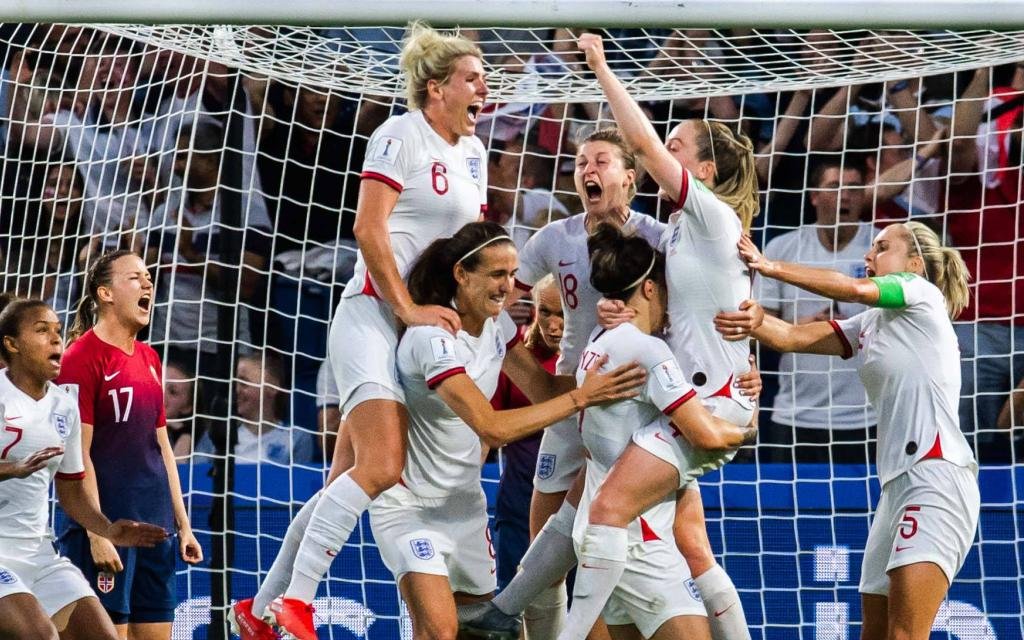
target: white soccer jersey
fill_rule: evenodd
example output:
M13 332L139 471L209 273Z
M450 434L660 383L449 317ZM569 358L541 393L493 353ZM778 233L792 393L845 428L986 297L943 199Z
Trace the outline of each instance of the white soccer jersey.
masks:
M785 353L780 358L779 391L775 398L771 416L774 422L786 425L812 428L851 429L862 428L875 424L877 419L857 374L861 361L859 354L846 363L821 355ZM865 277L864 256L871 247L873 226L859 222L856 235L838 252L824 247L818 237L818 227L809 225L779 236L767 244L764 251L765 258L836 270L856 278ZM865 305L833 301L776 279L759 277L756 282L756 297L764 308L789 323L831 309L834 317L851 317L865 310Z
M582 384L586 374L586 367L603 355L608 355L608 361L601 370L608 371L620 365L637 362L647 370L647 379L638 396L627 400L591 407L582 412L580 421L583 441L588 453L586 486L578 513L589 513L589 506L609 471L632 440L633 433L663 415L669 415L679 406L695 396L696 392L685 380L676 359L665 341L643 333L634 324L626 323L610 330L595 329L595 338L586 347L576 373L578 383ZM663 540L672 540L672 524L675 512L673 494L647 511L628 527L630 544L641 543L653 533ZM588 520L586 516L577 516L577 532L580 537Z
M407 330L398 347L398 370L405 392L410 421L407 461L402 476L405 486L419 497L436 498L478 490L481 477L481 445L479 437L444 401L433 389L450 376L464 373L472 379L486 399L494 396L506 351L519 339L515 322L503 311L497 318L486 321L479 337L473 337L461 329L455 337L445 330L432 326L414 326Z
M970 448L959 427L958 411L961 382L959 347L941 292L924 278L909 273L897 273L874 279L879 285L881 293L878 306L848 319L832 322L846 349L845 358L859 350L863 359L859 373L870 400L878 415L877 472L882 486L924 458L941 458L959 466L975 466L976 462Z
M668 286L670 323L668 340L686 378L702 399L711 396L728 386L732 377L749 371L749 348L745 341L727 343L715 329L713 319L720 311L736 311L743 300L751 296L750 275L736 248L742 232L742 226L736 213L718 198L702 183L684 169L679 202L680 210L673 214L663 237L663 246L666 253L666 277Z
M0 538L40 538L48 535L49 490L53 477L75 479L83 478L85 474L81 446L81 420L76 399L57 385L48 382L45 397L37 402L13 385L4 370L0 370L0 417L2 421L0 432L0 459L7 461L21 460L46 447L64 446L64 454L51 459L46 467L25 478L0 481Z
M566 219L553 222L540 229L526 244L519 256L518 285L528 289L550 272L558 279L564 315L564 328L560 345L561 353L555 369L559 374L574 375L580 356L597 322L596 307L602 295L590 285L591 270L587 244L586 213L581 213ZM624 233L635 233L644 239L653 247L657 247L666 226L649 216L632 210L623 227Z
M389 118L370 138L361 178L382 181L401 193L388 221L390 240L399 272L404 279L415 260L433 240L452 235L467 223L477 221L482 211L486 209L487 173L486 151L481 141L475 136L462 136L454 146L445 141L425 120L421 111L417 110ZM353 295L368 290L366 267L361 250L358 255L353 277L345 290L345 295Z

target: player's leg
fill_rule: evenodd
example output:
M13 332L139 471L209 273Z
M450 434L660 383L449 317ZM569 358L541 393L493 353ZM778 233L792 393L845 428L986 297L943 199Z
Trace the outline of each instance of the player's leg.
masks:
M612 640L645 640L635 625L628 624L626 625L608 625L607 628L608 633Z
M15 640L57 640L58 632L35 597L27 591L9 591L3 588L9 585L0 585L0 638Z
M678 493L673 532L677 546L689 566L707 611L712 637L716 640L740 640L751 637L739 595L732 581L714 557L707 533L704 511L699 487L694 480Z
M414 640L455 640L458 633L458 622L456 614L455 600L450 588L447 576L416 573L406 573L399 582L400 592L407 605L412 622Z
M861 595L863 620L861 634L861 640L886 640L888 632L888 597L883 595L862 593Z
M938 609L947 594L949 585L946 575L938 565L930 562L921 562L900 567L889 572L890 590L888 601L888 640L928 640Z
M559 638L563 640L581 639L586 637L624 572L628 545L627 526L644 511L677 489L679 482L679 473L676 467L631 443L612 468L591 504L588 522L580 548L577 575L572 604L565 628Z
M677 616L670 619L660 626L656 632L651 636L649 640L677 640L683 638L690 640L710 640L711 634L707 618L703 616Z

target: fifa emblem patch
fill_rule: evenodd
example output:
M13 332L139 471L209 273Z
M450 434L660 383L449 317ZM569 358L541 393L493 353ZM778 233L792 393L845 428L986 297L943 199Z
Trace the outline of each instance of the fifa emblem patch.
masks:
M375 159L379 161L383 161L393 165L396 161L402 144L402 140L391 137L384 137L378 144L376 150Z
M540 455L538 458L537 469L537 476L541 479L549 479L554 474L557 457L555 454L549 454L545 453Z
M96 581L97 590L102 593L109 593L114 589L115 583L115 578L114 574L107 572L99 572Z
M435 336L430 339L432 354L435 362L450 362L455 360L455 351L454 340L446 336Z
M58 414L52 414L52 420L54 428L56 432L62 440L66 439L70 432L68 425L66 416Z
M474 180L479 181L481 174L481 159L477 157L466 158L468 172Z
M435 553L433 545L429 539L422 538L410 540L410 545L415 556L419 559L424 560L428 560L434 557Z
M13 573L9 571L4 569L0 569L0 584L8 585L17 583L18 579Z
M694 579L687 579L685 582L686 587L689 594L692 598L698 602L702 602L702 598L698 588L695 583Z

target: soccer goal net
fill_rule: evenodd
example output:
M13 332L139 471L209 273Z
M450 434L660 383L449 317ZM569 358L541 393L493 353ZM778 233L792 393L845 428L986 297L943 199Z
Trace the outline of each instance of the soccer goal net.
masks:
M398 61L404 27L178 26L3 24L0 32L0 290L47 299L69 325L89 263L106 250L129 247L143 257L153 272L157 293L147 338L164 358L168 422L193 520L209 559L201 566L180 569L174 638L223 638L225 604L253 594L298 506L322 485L339 418L325 359L328 322L355 261L354 213L367 137L389 116L405 110ZM1013 393L1024 376L1024 254L1021 213L1024 31L717 29L628 29L604 30L608 59L662 134L685 117L717 119L749 135L755 147L763 206L753 235L771 256L863 274L863 256L875 231L896 220L922 220L960 250L973 276L971 304L956 325L963 364L961 424L981 462L982 516L977 540L936 621L937 638L1004 640L1022 637L1024 458L1024 396ZM754 637L846 640L858 636L861 617L857 586L870 515L880 490L872 466L875 417L851 363L814 357L784 358L759 349L764 382L761 442L701 483L712 545L740 591ZM580 29L494 27L463 30L483 49L491 95L476 131L489 150L489 218L509 226L519 246L548 221L583 211L572 178L578 136L611 120L598 86L575 48ZM409 622L365 519L335 563L316 603L322 637L411 638ZM860 309L761 282L754 291L767 310L793 322L853 315ZM669 213L652 182L643 180L633 208L663 220ZM501 455L486 466L486 487L493 506Z

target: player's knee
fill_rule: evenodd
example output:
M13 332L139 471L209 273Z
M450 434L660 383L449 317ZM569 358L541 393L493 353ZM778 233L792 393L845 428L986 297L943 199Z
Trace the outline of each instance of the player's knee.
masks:
M378 456L370 463L358 464L351 472L352 476L369 496L375 497L399 483L404 467L404 458L400 455L393 455L389 452Z
M633 518L629 508L607 493L599 492L591 505L589 512L589 524L619 527L626 527Z

